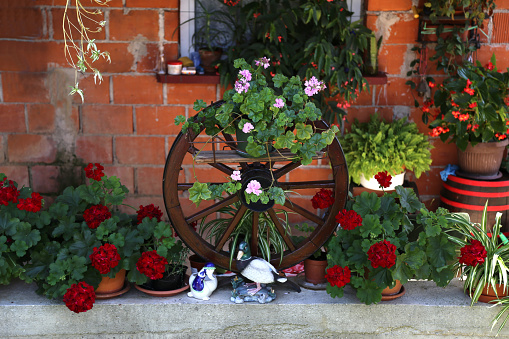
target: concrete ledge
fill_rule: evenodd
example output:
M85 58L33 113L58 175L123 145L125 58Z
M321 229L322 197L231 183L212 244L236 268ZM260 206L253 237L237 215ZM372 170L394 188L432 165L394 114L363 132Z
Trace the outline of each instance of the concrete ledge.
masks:
M463 294L461 281L455 279L447 288L440 288L429 282L413 281L405 284L406 294L399 299L368 306L359 303L352 290L347 290L342 299L332 299L323 291L304 290L299 294L281 285L275 286L277 298L274 302L264 305L256 303L235 304L229 301L231 286L227 284L214 293L210 301L204 302L190 298L184 293L173 297L163 298L151 297L133 288L122 296L107 300L98 300L91 311L80 314L71 313L62 302L49 300L34 293L35 286L17 282L8 286L0 286L0 338L64 338L69 337L92 338L237 338L241 336L263 338L269 337L290 338L345 338L376 337L407 338L411 336L450 338L460 338L475 337L479 338L494 337L496 332L490 332L491 321L500 308L481 303L470 308L468 297ZM508 325L498 337L509 337Z

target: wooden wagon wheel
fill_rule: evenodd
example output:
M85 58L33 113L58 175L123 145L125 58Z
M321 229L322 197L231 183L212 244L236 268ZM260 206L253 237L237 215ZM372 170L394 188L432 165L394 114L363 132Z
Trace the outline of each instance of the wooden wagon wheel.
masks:
M233 231L248 208L242 198L244 194L242 190L206 207L190 205L190 201L183 193L191 187L193 182L184 182L184 167L189 167L190 160L183 161L198 151L193 142L204 136L203 130L196 134L190 131L185 134L180 133L174 142L167 158L163 178L163 190L165 205L169 218L180 238L192 251L221 267L236 271L235 262L230 265L230 253L223 249ZM283 177L302 166L300 162L293 162L285 158L270 157L270 163L261 158L254 159L235 157L236 165L231 165L231 161L221 160L225 152L209 152L207 160L201 160L223 176L230 176L234 170L241 170L243 176L249 172L259 180L263 180L263 177L272 174L276 180L281 179L278 184L283 190L298 191L304 189L316 189L325 188L334 189L335 201L323 215L318 215L314 209L310 210L296 204L287 198L285 207L303 217L316 226L314 231L304 240L297 244L285 233L272 205L265 211L273 222L284 240L287 249L281 258L280 254L273 254L270 261L278 270L290 267L309 257L326 242L337 226L335 216L345 206L348 192L348 174L345 158L339 141L335 138L332 144L325 149L330 168L332 179L303 181L283 182ZM232 205L240 200L241 204L236 213L231 219L225 233L221 237L218 244L212 244L192 228L191 224L215 213L222 208ZM253 221L251 243L252 254L257 254L257 241L259 212L252 212ZM322 121L318 121L314 123L316 130L325 130L329 127ZM230 135L222 134L228 144L236 146L234 138ZM272 168L275 163L279 164L279 168ZM199 180L207 182L211 180Z

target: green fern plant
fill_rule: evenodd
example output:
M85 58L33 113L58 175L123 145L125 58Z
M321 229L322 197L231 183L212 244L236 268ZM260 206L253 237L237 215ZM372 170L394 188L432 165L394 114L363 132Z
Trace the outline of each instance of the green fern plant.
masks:
M359 184L361 173L368 179L377 173L386 171L393 175L401 173L403 169L413 171L418 179L423 172L430 170L431 158L430 150L434 147L428 142L428 136L419 132L416 124L407 122L406 118L401 119L390 122L380 119L378 114L373 114L368 123L359 123L357 118L351 127L351 131L340 138L347 162L349 174L354 182Z

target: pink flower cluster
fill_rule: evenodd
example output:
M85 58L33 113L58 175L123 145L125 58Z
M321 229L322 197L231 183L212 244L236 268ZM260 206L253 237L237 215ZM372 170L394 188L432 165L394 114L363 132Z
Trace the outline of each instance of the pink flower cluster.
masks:
M320 91L325 89L327 87L326 86L323 82L318 80L314 75L311 79L307 80L304 84L306 87L304 91L309 97L312 96Z
M235 91L239 94L243 92L247 93L248 90L250 86L249 81L251 81L252 76L249 70L241 70L239 73L240 79L236 81L234 87L235 87Z
M258 66L263 66L265 70L266 69L269 67L270 58L263 57L255 61L255 65Z
M249 194L254 194L258 196L262 193L261 186L261 185L258 181L254 180L251 180L248 184L246 189L245 192Z

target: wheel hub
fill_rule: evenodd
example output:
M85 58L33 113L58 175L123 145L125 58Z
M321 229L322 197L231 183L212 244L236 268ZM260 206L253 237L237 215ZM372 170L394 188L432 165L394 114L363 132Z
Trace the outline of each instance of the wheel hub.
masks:
M241 181L242 187L238 192L241 202L249 209L255 212L264 212L268 210L273 207L275 203L271 198L268 203L264 204L260 201L247 203L244 191L247 189L247 185L254 179L260 183L262 190L265 190L272 186L278 186L277 180L273 177L272 173L269 169L263 168L252 168L243 173Z

